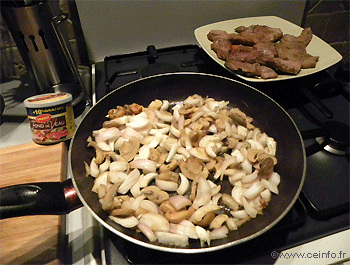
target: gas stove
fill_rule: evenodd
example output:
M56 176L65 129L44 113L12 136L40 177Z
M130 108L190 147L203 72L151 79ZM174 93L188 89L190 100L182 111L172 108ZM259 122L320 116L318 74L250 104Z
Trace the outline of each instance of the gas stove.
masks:
M349 85L348 74L344 75L337 65L330 69L305 77L292 79L287 81L269 82L245 82L271 97L277 102L288 112L295 122L303 137L307 156L307 169L305 182L301 194L290 212L274 227L264 234L243 244L219 251L215 255L211 253L197 254L170 254L144 248L129 242L101 227L97 230L101 236L99 240L102 251L100 257L102 263L111 264L120 264L121 259L127 263L178 264L184 263L189 264L230 264L273 263L277 260L270 253L282 251L349 229ZM93 78L94 82L93 102L96 102L110 92L127 83L151 75L172 72L198 72L218 75L241 81L242 80L214 62L198 45L186 45L160 49L150 46L143 52L105 57L104 62L96 63L93 67Z

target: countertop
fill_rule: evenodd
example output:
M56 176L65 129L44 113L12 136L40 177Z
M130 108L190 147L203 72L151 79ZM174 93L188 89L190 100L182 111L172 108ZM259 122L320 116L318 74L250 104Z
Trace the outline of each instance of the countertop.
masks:
M62 221L61 216L54 216L45 215L41 216L28 216L5 219L0 221L0 264L21 264L25 263L36 264L60 264L60 253L61 237ZM60 181L65 178L66 171L67 149L64 143L46 146L30 142L22 144L5 147L0 149L0 170L1 174L0 183L0 187L28 183L41 182Z

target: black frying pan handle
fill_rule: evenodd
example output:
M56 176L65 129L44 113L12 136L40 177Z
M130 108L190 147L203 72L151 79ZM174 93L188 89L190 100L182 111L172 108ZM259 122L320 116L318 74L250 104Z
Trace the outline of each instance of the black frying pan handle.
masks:
M30 215L59 215L66 214L73 210L78 208L82 205L73 186L71 179L69 179L63 182L45 182L24 184L6 187L0 189L0 219Z

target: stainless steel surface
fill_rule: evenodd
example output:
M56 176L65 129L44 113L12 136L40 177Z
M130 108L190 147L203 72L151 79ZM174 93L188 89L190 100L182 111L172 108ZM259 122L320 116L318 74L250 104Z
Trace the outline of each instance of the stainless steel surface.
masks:
M86 93L84 85L78 73L77 67L73 59L71 50L64 23L68 16L61 13L58 5L58 1L46 1L23 7L1 7L1 13L9 29L21 55L28 71L35 84L37 90L37 94L43 93L54 92L53 86L60 84L68 84L70 87L70 91L65 91L73 94L73 99L82 98Z

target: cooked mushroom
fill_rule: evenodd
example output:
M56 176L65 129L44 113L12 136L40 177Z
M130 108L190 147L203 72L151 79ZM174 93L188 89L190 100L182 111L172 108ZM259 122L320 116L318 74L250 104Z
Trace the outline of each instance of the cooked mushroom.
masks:
M151 201L157 204L160 204L165 201L169 199L169 194L166 192L161 190L161 189L156 186L149 186L141 190L142 194L143 194Z
M229 230L236 230L240 225L262 213L263 208L267 206L273 193L278 194L278 188L281 178L274 170L277 160L275 156L276 150L276 141L251 124L252 119L237 108L228 108L229 101L218 101L212 98L203 98L197 94L173 105L167 100L153 100L146 109L136 103L111 110L107 116L110 120L104 123L102 129L93 131L92 137L88 137L88 145L95 149L96 155L89 164L85 163L86 173L95 178L92 190L98 194L103 209L110 213L110 218L120 225L140 231L152 242L156 240L160 243L184 245L188 244L188 238L199 239L202 246L206 243L210 246L210 240L226 237ZM231 195L221 191L221 184L217 181L227 175L232 188Z
M268 157L261 161L260 168L258 172L258 176L266 178L272 174L274 169L274 162L272 158L270 157Z
M189 209L180 211L178 212L166 212L165 214L165 218L170 222L176 224L180 223L182 221L187 219L192 216L192 215L195 211L195 209L191 207Z
M131 161L136 155L139 149L140 145L140 141L135 137L131 137L128 141L125 141L119 150L121 156L127 161Z
M180 171L189 179L193 180L197 179L199 174L203 171L204 167L204 163L199 159L195 157L191 156L192 157L180 161L179 164Z

